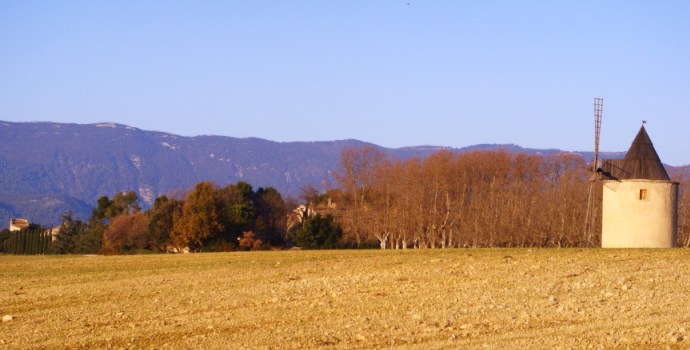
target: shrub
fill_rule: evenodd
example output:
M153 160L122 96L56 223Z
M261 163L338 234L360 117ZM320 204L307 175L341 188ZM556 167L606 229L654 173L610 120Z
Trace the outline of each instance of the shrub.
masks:
M244 231L242 236L239 240L240 249L247 250L253 250L260 249L264 244L262 240L255 237L254 232L250 231Z

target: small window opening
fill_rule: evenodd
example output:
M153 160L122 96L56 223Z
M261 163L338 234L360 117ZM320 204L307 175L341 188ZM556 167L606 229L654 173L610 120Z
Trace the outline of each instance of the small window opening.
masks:
M648 196L648 192L647 189L640 189L639 195L639 199L642 200L647 200Z

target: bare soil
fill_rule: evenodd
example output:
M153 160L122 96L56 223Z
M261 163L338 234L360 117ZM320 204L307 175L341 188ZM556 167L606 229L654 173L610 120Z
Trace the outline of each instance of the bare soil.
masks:
M690 348L690 271L690 250L516 249L457 249L451 250L385 251L302 251L126 256L0 256L0 316L11 315L13 320L0 323L0 349L152 348L159 349L457 349L488 348L492 349L613 348L651 349Z

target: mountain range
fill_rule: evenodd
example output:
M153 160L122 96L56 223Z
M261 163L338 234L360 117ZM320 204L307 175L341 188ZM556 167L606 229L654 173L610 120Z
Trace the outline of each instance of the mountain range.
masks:
M191 188L200 181L212 181L222 186L240 181L249 182L254 188L273 186L285 196L298 196L302 187L309 185L323 190L336 183L332 175L339 168L339 156L344 149L369 145L395 157L424 157L441 149L450 149L457 152L504 149L510 152L523 152L546 155L564 152L556 149L528 149L513 145L478 145L456 149L444 147L424 146L391 149L356 140L313 142L277 142L256 138L237 138L221 136L202 136L188 137L155 131L148 131L114 123L76 124L41 122L20 123L0 121L0 223L8 223L11 217L23 217L44 225L54 225L60 221L60 215L70 209L78 218L87 218L98 198L104 195L112 197L115 193L133 190L138 194L144 207L150 206L158 195L180 193ZM573 152L581 155L589 162L592 158L592 152ZM621 158L625 153L609 153L608 158Z

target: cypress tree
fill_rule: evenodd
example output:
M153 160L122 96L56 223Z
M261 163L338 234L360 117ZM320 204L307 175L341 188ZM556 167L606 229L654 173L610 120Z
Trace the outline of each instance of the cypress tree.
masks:
M28 241L27 248L27 255L32 255L34 252L34 231L32 230L27 232L27 243Z
M31 255L35 254L35 231L32 230L32 231L27 232L29 244L28 249L27 255Z
M53 238L52 233L47 235L45 245L45 254L48 254L50 251L50 247L53 240Z
M43 236L41 251L41 254L44 255L47 253L48 246L50 239L51 235L49 232L45 232Z
M26 239L25 235L23 231L19 231L17 234L18 241L19 241L17 245L17 254L22 255L24 254L25 249L25 245Z
M39 230L37 230L35 234L34 253L35 254L40 254L41 250L42 243L42 239L43 233Z
M23 237L23 246L21 254L23 255L27 255L30 245L30 240L29 233L28 231L24 231L22 235Z
M17 237L16 239L17 234L13 232L9 240L8 239L9 245L8 253L9 252L11 252L13 254L17 254L16 245Z
M40 242L41 234L40 230L36 230L33 234L32 241L33 241L32 248L32 254L35 255L39 254L40 250Z

